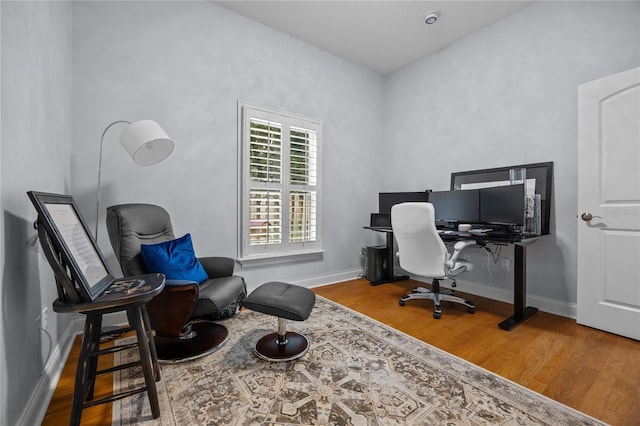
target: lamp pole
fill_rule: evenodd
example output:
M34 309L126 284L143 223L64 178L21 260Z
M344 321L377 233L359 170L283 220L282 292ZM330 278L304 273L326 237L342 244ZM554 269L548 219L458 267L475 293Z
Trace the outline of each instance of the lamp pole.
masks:
M105 135L110 128L116 124L125 123L130 125L131 122L123 120L117 120L108 125L103 132L101 137L100 144L99 158L98 175L97 183L96 206L96 216L95 231L94 236L97 243L98 237L99 212L100 208L100 198L101 178L101 174L103 151L103 144Z

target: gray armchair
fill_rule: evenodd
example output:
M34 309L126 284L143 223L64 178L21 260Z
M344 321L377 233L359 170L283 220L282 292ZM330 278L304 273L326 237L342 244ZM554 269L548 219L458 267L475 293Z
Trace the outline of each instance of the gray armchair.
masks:
M193 359L210 353L221 347L227 341L228 331L224 326L213 321L234 315L239 309L247 294L246 285L242 277L233 275L235 263L233 259L225 257L204 257L198 259L207 273L208 279L200 284L190 281L167 280L164 290L147 305L152 327L156 333L156 344L159 359L173 362ZM169 214L164 208L149 204L122 204L107 208L107 228L111 244L125 276L147 273L140 251L141 244L155 244L171 240L175 238Z

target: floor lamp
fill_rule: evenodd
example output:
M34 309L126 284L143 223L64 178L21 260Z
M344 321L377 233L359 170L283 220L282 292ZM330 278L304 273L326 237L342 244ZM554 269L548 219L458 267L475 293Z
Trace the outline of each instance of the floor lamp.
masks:
M124 123L129 125L122 132L120 136L120 143L133 159L136 164L145 166L155 164L167 158L172 152L174 148L174 143L158 123L152 120L142 120L131 123L123 120L119 120L113 122L106 127L102 134L100 145L100 150L98 174L98 180L96 200L96 215L95 236L96 242L98 238L98 228L100 204L101 177L103 144L105 135L110 128L117 124Z

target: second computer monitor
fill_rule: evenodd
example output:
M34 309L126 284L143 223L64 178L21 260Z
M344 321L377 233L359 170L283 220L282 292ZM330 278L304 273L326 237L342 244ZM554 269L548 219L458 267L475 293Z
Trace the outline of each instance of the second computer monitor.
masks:
M435 213L435 218L437 222L479 223L480 219L479 214L479 191L476 189L472 190L440 191L431 192L429 202L434 205Z
M524 199L524 185L518 184L485 188L480 189L480 219L482 223L492 224L515 225L524 225L525 206Z
M428 202L430 191L413 192L383 192L379 193L379 213L390 214L393 205L405 202Z

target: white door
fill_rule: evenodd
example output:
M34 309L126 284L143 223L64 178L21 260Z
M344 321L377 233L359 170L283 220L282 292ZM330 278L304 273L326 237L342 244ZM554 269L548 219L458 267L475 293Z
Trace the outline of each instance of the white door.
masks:
M587 83L579 86L579 148L578 229L578 268L577 321L581 324L640 340L640 67Z

